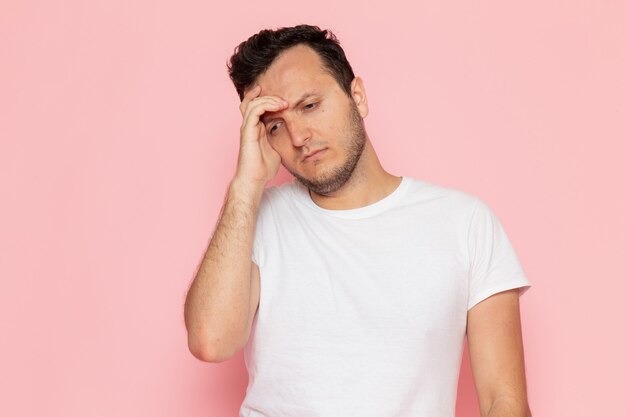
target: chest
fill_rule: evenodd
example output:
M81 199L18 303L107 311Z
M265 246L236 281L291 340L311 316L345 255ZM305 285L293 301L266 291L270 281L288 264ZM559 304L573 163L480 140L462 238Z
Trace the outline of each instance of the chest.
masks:
M454 224L426 214L419 217L397 212L395 216L387 216L356 222L335 220L287 219L269 231L264 239L265 261L261 268L261 296L259 308L259 318L286 331L301 332L306 328L313 337L345 337L350 334L356 338L380 335L390 338L406 337L407 333L428 336L464 327L466 318L467 288L467 274L461 248L462 238Z

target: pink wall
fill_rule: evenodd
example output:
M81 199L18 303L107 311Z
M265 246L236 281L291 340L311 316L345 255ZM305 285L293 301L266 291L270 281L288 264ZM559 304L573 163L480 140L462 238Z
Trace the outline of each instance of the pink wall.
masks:
M620 1L568 2L550 0L518 2L385 1L369 7L358 1L276 2L256 2L243 8L238 1L221 6L199 1L9 1L0 4L0 324L0 416L235 416L248 382L241 354L222 364L201 363L188 352L182 313L185 294L220 211L224 191L234 171L238 148L239 102L224 65L236 45L259 29L307 22L336 30L357 73L363 76L371 105L366 125L384 166L394 174L412 176L480 195L498 213L534 286L521 300L530 402L534 416L614 416L622 407L625 343L623 338L626 238L625 146L626 136L626 6ZM460 417L479 417L468 359L464 357L457 410ZM277 183L289 177L282 169Z

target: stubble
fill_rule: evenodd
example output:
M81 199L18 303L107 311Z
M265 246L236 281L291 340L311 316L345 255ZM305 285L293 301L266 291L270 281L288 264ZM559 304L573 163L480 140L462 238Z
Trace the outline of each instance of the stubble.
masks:
M366 142L366 133L364 127L363 121L354 102L350 100L350 123L349 134L351 138L348 148L346 150L346 159L344 163L317 179L309 179L289 170L288 171L301 183L311 191L321 195L329 194L338 190L350 179L362 155Z

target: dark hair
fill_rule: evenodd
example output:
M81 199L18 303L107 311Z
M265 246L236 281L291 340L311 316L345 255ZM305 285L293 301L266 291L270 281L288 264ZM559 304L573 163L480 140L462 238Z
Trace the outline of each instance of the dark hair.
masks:
M350 84L354 78L354 73L336 36L329 30L321 30L318 26L302 25L292 27L285 27L275 30L264 29L240 44L236 48L227 65L229 75L241 100L243 100L244 90L253 83L260 75L264 73L276 58L287 49L300 44L304 44L312 48L320 57L326 70L334 77L346 95L351 96Z

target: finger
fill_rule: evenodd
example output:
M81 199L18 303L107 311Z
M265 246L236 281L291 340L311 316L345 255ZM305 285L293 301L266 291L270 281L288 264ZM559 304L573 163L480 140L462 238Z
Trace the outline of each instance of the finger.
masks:
M287 106L287 102L277 97L271 96L262 96L251 100L246 109L244 115L244 123L250 123L257 124L261 117L266 112L275 112L281 110Z
M255 98L260 94L261 88L258 84L250 90L245 94L243 99L239 106L241 114L243 115L248 104L251 100Z
M276 112L281 110L287 106L287 104L272 99L264 98L251 102L246 111L241 128L241 141L246 142L251 141L255 142L265 135L266 126L264 124L261 120L261 116L266 112Z

